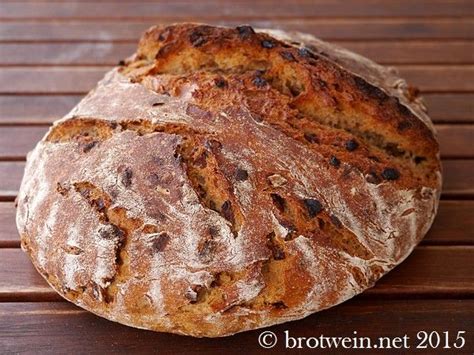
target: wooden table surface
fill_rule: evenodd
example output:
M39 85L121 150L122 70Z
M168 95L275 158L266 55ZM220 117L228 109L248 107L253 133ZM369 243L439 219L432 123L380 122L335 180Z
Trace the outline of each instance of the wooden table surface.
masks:
M384 64L396 66L407 80L421 89L439 134L444 172L444 184L439 212L433 227L423 241L406 261L385 277L372 289L342 305L298 321L270 328L280 337L285 329L298 336L353 336L353 332L370 337L409 335L415 345L417 331L449 331L454 340L458 331L465 330L467 343L462 350L428 349L427 353L447 352L472 354L474 350L474 99L474 2L470 0L294 0L264 1L250 0L181 0L150 3L122 1L114 3L96 0L92 2L4 1L0 2L0 352L66 353L151 352L179 353L192 351L229 353L264 351L256 342L261 331L253 331L222 339L199 339L132 329L97 317L64 301L43 281L19 247L19 237L16 230L14 201L22 176L26 154L44 134L50 124L71 109L108 69L133 51L140 33L152 24L189 20L230 25L249 23L255 26L300 30L344 46ZM281 339L275 349L284 350Z

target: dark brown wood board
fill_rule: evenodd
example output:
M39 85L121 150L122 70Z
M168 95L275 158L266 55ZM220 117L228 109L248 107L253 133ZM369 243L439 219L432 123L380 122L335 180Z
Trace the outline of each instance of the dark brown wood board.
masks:
M294 322L269 328L280 337L274 351L296 353L295 349L284 349L284 330L294 335L308 337L321 335L352 336L354 331L370 337L409 335L415 347L417 331L449 331L453 337L461 330L469 331L464 349L425 349L416 352L430 354L437 353L470 354L474 352L474 35L474 2L469 0L260 0L178 0L174 1L106 0L89 1L67 0L8 0L0 2L0 353L171 353L269 353L258 345L259 330L219 339L198 339L135 329L104 320L66 302L52 290L36 271L21 248L15 222L14 200L19 189L27 153L44 134L53 121L63 116L89 91L108 69L133 52L140 34L151 25L185 21L207 22L232 26L247 23L262 28L277 28L307 32L348 48L386 65L393 66L412 84L419 87L438 132L443 166L443 188L438 214L430 231L406 261L361 295L343 304ZM356 353L395 353L373 349Z

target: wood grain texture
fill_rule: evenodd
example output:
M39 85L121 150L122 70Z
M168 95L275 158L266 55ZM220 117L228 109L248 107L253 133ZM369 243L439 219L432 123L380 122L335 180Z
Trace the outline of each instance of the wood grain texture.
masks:
M83 95L8 95L4 96L0 95L0 124L49 124L65 115L68 112L80 101ZM427 105L430 117L436 122L450 123L455 122L461 122L470 123L474 122L474 94L470 93L458 94L449 94L451 93L439 94L424 94L423 97Z
M124 24L120 21L78 21L74 20L54 21L10 21L0 23L0 41L14 42L29 41L92 41L96 42L129 41L135 44L142 32L152 25L173 23L179 21L186 21L203 22L218 25L236 26L243 23L247 23L258 28L277 28L285 30L294 30L310 33L323 39L332 40L407 40L424 39L465 40L474 38L473 23L469 18L458 18L426 19L422 18L410 19L382 19L378 18L370 19L316 19L258 20L243 18L239 20L225 20L212 18L189 16L182 18L172 18L153 21L128 21Z
M474 201L448 201L440 201L439 210L432 227L421 243L425 245L474 245L474 220L472 217L474 214ZM13 202L0 202L0 248L11 247L19 247L19 237L15 223L15 218L16 210Z
M38 2L20 3L1 3L0 8L0 19L51 18L111 18L116 19L184 17L191 13L195 16L207 16L211 14L216 17L244 17L248 18L259 17L269 18L276 17L322 17L335 16L340 17L365 16L363 17L406 16L412 17L419 16L465 16L474 15L474 8L469 0L455 0L450 2L443 0L419 0L415 2L408 0L394 0L382 2L376 2L368 0L357 0L349 2L341 0L300 0L292 2L280 2L277 7L273 2L265 1L256 2L223 0L219 1L202 0L198 2L178 0L180 1L150 3L145 1L138 6L132 3L104 3L99 6L95 2L87 1L81 2L77 1L66 4L55 4Z
M409 297L422 295L429 297L435 294L445 297L474 297L474 275L472 271L474 267L474 246L420 246L401 264L380 280L374 288L368 289L364 293L367 297L381 294L396 297L404 296ZM17 248L2 248L0 252L0 301L25 301L37 299L46 300L61 300L54 291L34 268L27 255L21 250ZM445 265L456 265L454 270Z
M446 158L443 162L443 186L442 197L451 199L455 198L470 199L474 198L474 187L472 181L474 174L474 160L462 159L450 160ZM24 162L11 161L3 162L0 161L0 200L13 200L15 197L19 188L24 168Z
M7 352L19 353L35 349L35 354L52 353L77 353L78 349L87 354L122 353L131 354L156 353L165 354L184 354L188 348L197 353L243 354L271 353L258 345L258 337L262 330L257 330L219 339L199 339L135 329L105 320L64 302L52 302L48 303L0 303L0 343ZM284 331L288 330L291 336L307 337L332 336L341 336L354 337L354 330L361 336L380 337L394 337L406 334L410 337L410 346L415 347L416 333L422 329L436 329L440 331L448 331L456 337L458 329L474 329L474 300L413 300L409 302L401 300L368 300L357 298L337 307L313 315L301 320L268 328L278 336L279 341L274 349L275 353L289 353L290 349L285 351ZM467 342L462 351L467 354L474 350L472 338L466 337ZM454 354L460 351L447 350L442 353ZM370 354L380 353L369 350Z
M0 160L24 160L28 151L33 149L36 144L44 135L48 131L48 126L5 126L0 128ZM453 158L470 158L474 157L474 144L470 144L474 135L474 125L443 125L436 125L441 151L441 156L446 159Z
M109 42L107 43L7 43L0 44L0 65L107 65L112 66L117 64L119 60L132 54L136 49L136 43L117 43ZM474 43L470 41L454 41L450 42L428 41L358 42L350 41L332 41L334 43L361 54L381 64L465 64L474 63Z

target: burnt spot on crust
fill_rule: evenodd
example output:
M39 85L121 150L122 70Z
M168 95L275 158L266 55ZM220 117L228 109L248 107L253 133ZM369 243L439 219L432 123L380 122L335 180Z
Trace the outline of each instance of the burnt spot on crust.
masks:
M151 242L151 248L153 252L160 252L164 251L170 240L170 238L168 234L164 232L162 232L154 237Z
M385 168L382 173L382 177L386 180L397 180L400 176L400 174L398 170L394 168Z
M246 170L239 168L237 168L235 174L235 179L238 181L246 181L248 178L248 172Z
M166 103L164 102L155 102L151 105L154 107L162 106Z
M284 211L286 207L286 202L284 198L278 194L275 193L271 193L270 196L275 206L280 212L284 212Z
M304 199L303 202L304 205L310 218L312 218L314 217L321 212L323 208L321 203L318 200L314 199Z
M254 29L251 26L247 25L240 25L242 26L237 26L236 29L241 39L247 39L254 35L255 33Z
M359 147L359 143L354 139L351 139L345 142L345 148L346 150L351 152L355 150Z

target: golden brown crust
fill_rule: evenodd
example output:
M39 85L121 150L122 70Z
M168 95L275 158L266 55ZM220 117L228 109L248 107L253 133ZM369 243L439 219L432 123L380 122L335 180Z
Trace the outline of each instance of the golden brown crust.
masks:
M438 146L430 125L417 104L377 82L385 71L372 63L350 64L350 57L313 38L293 34L299 44L292 44L285 33L257 33L247 25L232 29L192 24L150 28L141 40L137 53L118 69L113 69L75 109L55 125L29 156L19 198L17 222L22 238L22 245L45 278L61 295L96 314L136 327L200 336L220 336L299 318L344 301L367 288L406 257L428 230L436 211L440 187Z

